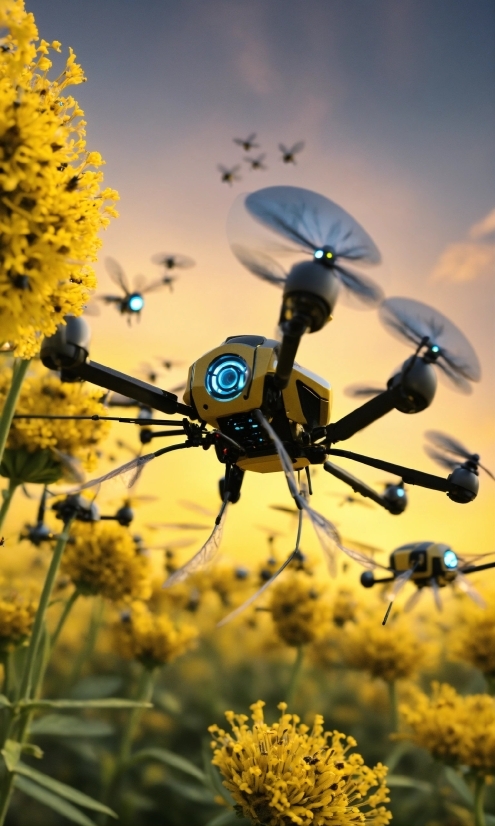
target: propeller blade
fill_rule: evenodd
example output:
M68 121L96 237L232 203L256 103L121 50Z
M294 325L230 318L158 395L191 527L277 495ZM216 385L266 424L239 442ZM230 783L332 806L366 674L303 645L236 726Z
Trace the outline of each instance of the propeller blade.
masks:
M404 606L404 611L409 612L413 610L417 605L422 597L425 590L424 588L418 589L409 597Z
M487 607L486 601L465 575L465 574L458 570L455 581L461 591L470 597L479 607L483 608Z
M440 594L440 590L436 579L433 576L430 580L430 582L432 589L435 605L438 611L441 612L443 611L443 607L442 600Z
M342 285L345 289L345 293L351 306L358 306L372 308L376 307L383 299L384 295L383 291L373 280L362 275L351 271L348 267L344 267L337 263L334 268Z
M261 279L277 286L284 286L286 279L286 274L283 268L273 259L269 256L263 253L253 251L237 243L232 243L231 249L238 260L253 274Z
M124 271L120 264L114 259L108 256L105 260L105 266L112 281L122 289L126 296L130 295L130 288Z
M404 587L410 580L414 572L414 568L410 568L410 569L402 573L395 577L394 581L389 588L385 591L384 598L389 602L393 602Z

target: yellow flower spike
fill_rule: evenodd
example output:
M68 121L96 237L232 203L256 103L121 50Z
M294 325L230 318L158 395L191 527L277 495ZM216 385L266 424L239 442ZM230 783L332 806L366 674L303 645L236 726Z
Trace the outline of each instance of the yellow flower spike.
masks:
M0 594L0 654L4 654L21 645L25 644L31 632L37 608L37 603L31 594L22 594L17 591L9 590Z
M50 80L46 75L51 66L50 51L60 51L60 42L39 41L33 15L25 12L23 0L4 0L0 5L0 30L8 32L0 40L0 188L5 194L0 203L0 344L12 342L17 357L29 358L37 353L42 335L52 335L61 319L54 307L63 306L65 312L80 315L95 283L94 274L88 263L96 260L101 241L98 232L117 214L113 208L116 197L112 190L100 191L101 176L85 170L75 185L73 179L88 153L85 144L85 122L81 120L83 112L72 97L63 95L64 87L84 82L84 75L71 49L65 70L58 79Z
M383 826L389 823L391 815L383 804L389 802L388 791L385 784L386 768L380 764L373 769L366 766L360 754L346 755L356 741L337 732L323 732L323 718L317 714L311 733L308 726L300 725L297 715L286 714L287 703L279 703L280 719L271 727L264 720L262 700L251 706L253 723L252 728L245 724L247 717L229 712L225 715L233 730L236 743L218 726L210 726L209 731L214 738L212 763L219 768L224 780L224 785L234 798L238 813L255 823L270 826L288 826L293 823L303 826L352 826L359 822Z
M327 592L327 587L318 582L314 577L303 569L286 572L285 577L272 586L269 606L278 636L287 645L297 647L313 642L324 635L331 619L331 610Z

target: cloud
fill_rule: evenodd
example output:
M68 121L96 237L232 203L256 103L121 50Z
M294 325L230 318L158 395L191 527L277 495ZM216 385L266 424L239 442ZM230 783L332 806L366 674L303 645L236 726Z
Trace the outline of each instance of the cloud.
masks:
M495 272L495 244L483 244L467 241L451 244L444 250L434 268L431 276L433 280L447 280L460 283L472 281L485 275Z
M485 240L495 241L495 208L494 208L480 221L472 226L469 232L470 238L474 240Z

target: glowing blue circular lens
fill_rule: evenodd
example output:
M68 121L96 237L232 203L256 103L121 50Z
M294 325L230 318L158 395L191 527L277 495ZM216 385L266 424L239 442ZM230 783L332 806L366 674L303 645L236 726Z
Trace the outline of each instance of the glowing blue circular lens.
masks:
M445 566L450 569L456 569L458 562L457 556L453 550L449 549L449 550L445 551L443 557Z
M134 294L130 296L128 304L129 308L132 312L137 312L141 311L144 306L144 299L142 295L138 294Z
M401 488L397 488L396 493L396 495L400 498L404 497L405 495L405 491Z
M314 252L314 256L316 259L320 259L323 258L324 254L324 251L320 249L319 249Z
M211 362L207 369L205 380L206 389L210 396L219 401L230 401L240 396L246 386L249 379L250 373L249 367L246 361L240 356L231 354L227 354L218 357Z
M440 351L440 347L438 345L434 345L431 347L431 351L434 353L438 353Z

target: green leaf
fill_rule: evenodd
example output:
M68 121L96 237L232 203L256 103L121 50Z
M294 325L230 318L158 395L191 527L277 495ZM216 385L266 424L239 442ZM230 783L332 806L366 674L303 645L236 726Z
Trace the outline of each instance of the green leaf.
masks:
M411 742L404 741L396 744L384 761L384 763L388 768L389 772L393 772L396 767L402 758L402 756L414 747Z
M8 770L10 772L15 772L20 759L22 747L20 743L12 740L6 740L3 748L1 752Z
M102 803L75 789L62 782L50 777L23 763L19 763L17 767L17 774L29 779L58 796L70 801L75 804L117 818L116 813L111 809Z
M69 715L55 714L49 714L34 721L30 727L30 734L40 736L69 737L101 737L113 735L114 729L108 722L100 720L89 720Z
M12 705L10 701L5 695L1 694L0 695L0 707L11 707L11 705Z
M15 785L17 789L36 800L40 803L54 810L69 820L82 826L95 826L95 823L82 812L66 800L56 795L44 788L24 777L18 776L15 779Z
M394 787L413 788L425 793L430 794L434 791L434 785L428 782L402 775L387 775L386 781L386 785L392 788Z
M122 688L123 682L122 678L117 675L93 675L82 679L74 686L70 693L73 700L96 700L100 698L109 698Z
M495 816L485 813L485 818L486 826L495 826Z
M187 759L183 757L165 749L156 747L140 750L132 756L132 763L145 760L154 760L165 764L194 777L199 780L204 784L206 783L206 775L197 766Z
M166 786L179 794L183 797L194 802L202 804L214 804L213 796L210 791L201 786L189 784L171 777L167 777L164 782Z
M445 767L444 770L445 777L448 783L452 786L464 803L468 805L472 810L474 807L474 797L469 787L463 778L451 767Z
M154 698L157 704L161 709L174 716L181 714L182 708L180 702L177 697L170 692L164 690L160 690L154 692Z
M145 708L152 708L154 704L147 702L135 701L122 698L101 698L103 699L85 700L72 700L68 699L54 700L45 700L21 701L17 706L22 709L28 708L31 709L82 709L88 708L99 709L122 709Z
M23 743L21 749L22 753L27 754L37 759L43 758L44 754L43 750L38 746L32 743Z

